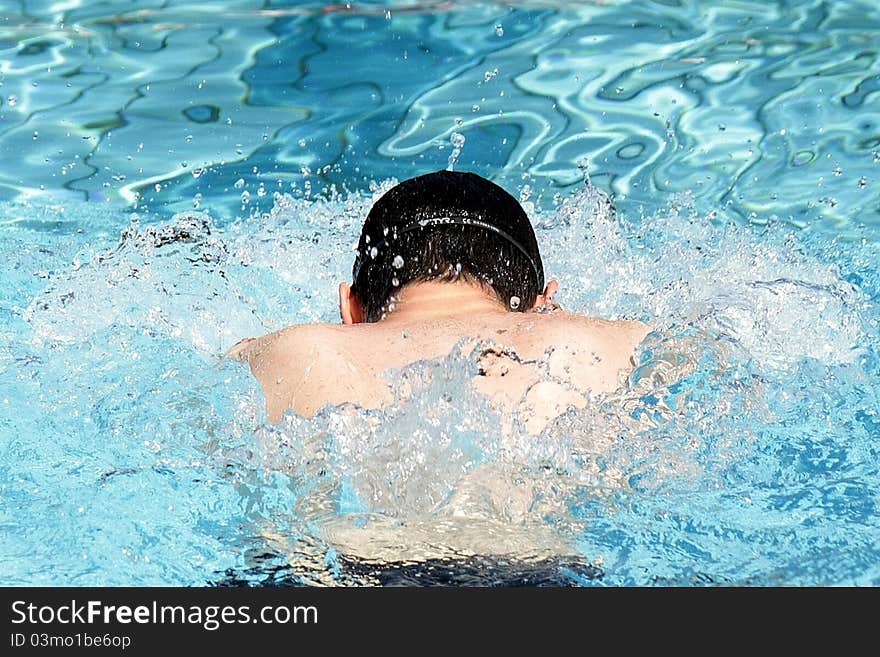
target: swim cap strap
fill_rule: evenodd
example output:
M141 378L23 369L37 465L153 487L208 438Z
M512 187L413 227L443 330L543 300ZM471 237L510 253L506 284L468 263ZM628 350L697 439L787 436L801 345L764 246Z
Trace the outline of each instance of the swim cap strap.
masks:
M474 226L494 232L520 251L529 263L535 276L536 284L540 289L541 283L541 277L536 262L525 248L509 234L496 226L482 220L464 216L444 216L414 221L398 229L393 229L395 238L403 234L432 226L443 225ZM353 278L355 283L366 260L365 256L358 252ZM387 238L372 247L378 251L390 243Z

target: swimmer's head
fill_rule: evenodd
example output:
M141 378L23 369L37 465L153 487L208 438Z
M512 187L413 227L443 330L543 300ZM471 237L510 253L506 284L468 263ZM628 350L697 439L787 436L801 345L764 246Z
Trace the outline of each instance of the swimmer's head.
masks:
M536 238L528 217L516 199L496 184L472 173L440 171L405 180L387 192L372 207L363 226L353 270L352 291L362 303L365 321L372 323L381 319L390 298L397 290L412 282L469 280L486 286L508 310L525 312L532 308L544 289L544 273Z

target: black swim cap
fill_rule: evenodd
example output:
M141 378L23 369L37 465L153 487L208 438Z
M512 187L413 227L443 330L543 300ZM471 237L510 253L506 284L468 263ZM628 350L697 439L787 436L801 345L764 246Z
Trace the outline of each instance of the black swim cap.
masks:
M413 281L446 278L463 274L488 284L511 310L529 310L544 287L544 274L536 238L529 219L517 200L499 186L473 173L440 171L404 181L387 192L372 207L363 226L353 270L353 289L365 306L368 322L381 318L384 306L395 289Z

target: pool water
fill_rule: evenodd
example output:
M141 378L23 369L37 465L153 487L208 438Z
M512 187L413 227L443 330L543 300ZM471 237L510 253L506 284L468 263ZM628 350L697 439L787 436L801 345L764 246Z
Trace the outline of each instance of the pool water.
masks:
M234 1L219 3L0 1L0 583L7 585L746 585L880 585L880 311L880 60L875 48L880 12L873 2L380 2L338 3ZM246 367L221 357L234 342L300 322L336 321L335 285L349 277L360 225L372 202L396 181L446 167L481 173L520 198L533 220L547 274L560 280L559 302L568 310L613 319L639 319L653 325L628 384L581 411L569 411L536 438L501 417L467 386L477 364L461 351L393 373L396 381L418 391L411 401L373 412L347 406L268 425L260 391Z

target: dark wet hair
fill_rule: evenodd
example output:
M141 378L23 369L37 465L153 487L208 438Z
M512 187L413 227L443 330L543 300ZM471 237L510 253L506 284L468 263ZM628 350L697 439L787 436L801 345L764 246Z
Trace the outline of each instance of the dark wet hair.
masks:
M544 287L544 273L536 238L529 219L518 201L499 186L473 173L439 171L403 181L388 191L372 207L363 226L354 267L352 289L364 305L367 322L375 322L381 318L394 291L414 281L471 279L487 285L510 311L529 311Z

